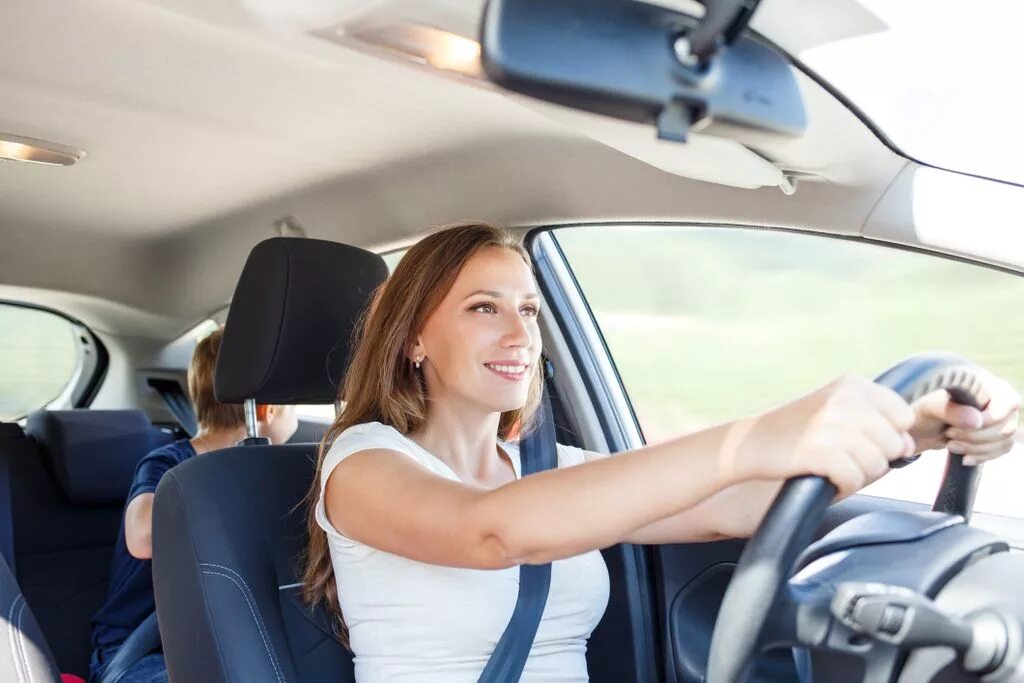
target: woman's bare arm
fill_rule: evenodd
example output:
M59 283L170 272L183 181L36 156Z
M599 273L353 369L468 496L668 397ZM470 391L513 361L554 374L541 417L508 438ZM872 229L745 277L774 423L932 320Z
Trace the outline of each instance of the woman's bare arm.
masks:
M436 476L401 453L385 450L358 452L339 464L329 478L324 501L330 522L343 534L376 548L421 561L450 566L496 568L561 559L628 540L636 542L706 540L735 531L722 523L721 511L737 493L722 493L744 482L770 500L770 492L759 482L780 480L803 473L828 477L847 496L886 471L891 460L912 453L913 443L907 432L914 423L914 412L897 395L862 378L845 377L805 397L757 417L714 427L658 444L567 468L542 472L492 490L481 490ZM675 529L669 537L667 524Z
M733 482L720 468L720 456L730 425L691 435L673 448L652 447L573 467L539 473L492 490L483 490L436 476L402 453L386 450L367 450L352 455L339 464L328 479L324 500L329 520L343 534L370 546L416 560L443 565L479 568L502 568L524 563L543 563L618 543L638 528L693 505Z
M985 460L1007 453L1012 447L1012 435L1016 432L1020 399L1013 388L998 378L988 377L985 382L992 401L985 414L952 402L944 390L927 394L912 405L915 418L910 434L915 443L915 452L944 447L951 438L960 440L960 448L966 455ZM752 480L733 485L690 508L638 529L627 538L628 543L653 544L709 541L753 535L781 487L782 480ZM605 458L604 454L584 450L587 461Z

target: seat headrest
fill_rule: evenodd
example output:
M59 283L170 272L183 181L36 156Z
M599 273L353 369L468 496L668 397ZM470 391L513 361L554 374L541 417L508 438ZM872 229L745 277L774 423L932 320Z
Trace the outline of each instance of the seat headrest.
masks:
M25 431L41 445L53 474L69 499L76 504L122 502L129 490L137 463L140 459L167 439L162 439L145 414L139 410L42 410L32 413L28 418Z
M348 362L353 331L374 290L387 278L388 268L380 256L366 250L334 242L301 238L272 238L255 245L239 278L228 314L215 372L215 394L222 403L241 403L250 398L268 404L328 404L336 401Z

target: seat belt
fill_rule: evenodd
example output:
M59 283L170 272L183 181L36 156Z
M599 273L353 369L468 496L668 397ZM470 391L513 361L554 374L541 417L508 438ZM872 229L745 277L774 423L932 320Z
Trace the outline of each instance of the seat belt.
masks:
M519 681L528 657L540 623L549 592L551 575L551 563L540 565L521 564L518 598L509 622L479 679L479 683L515 683ZM552 373L550 362L544 360L545 380L536 427L520 441L521 477L557 467L557 457L555 428L547 385Z
M191 403L178 382L174 380L155 378L149 378L148 384L159 393L170 411L188 435L193 438L196 434L198 429L197 420Z
M122 678L129 668L146 656L160 649L161 641L157 619L157 613L154 611L136 627L106 664L99 678L99 683L116 683Z

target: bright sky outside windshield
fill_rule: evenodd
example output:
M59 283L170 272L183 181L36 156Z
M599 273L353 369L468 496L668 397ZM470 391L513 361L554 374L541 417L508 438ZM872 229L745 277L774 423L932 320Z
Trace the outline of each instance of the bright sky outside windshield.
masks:
M943 0L857 0L860 6L875 19L856 22L863 28L854 35L804 49L797 58L851 99L902 152L927 164L1024 185L1024 0L975 0L966 3Z

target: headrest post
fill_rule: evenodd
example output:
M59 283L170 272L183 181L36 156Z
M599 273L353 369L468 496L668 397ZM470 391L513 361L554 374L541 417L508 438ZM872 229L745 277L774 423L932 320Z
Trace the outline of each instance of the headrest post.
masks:
M244 411L246 423L247 435L248 438L255 438L258 436L257 425L257 418L256 401L252 398L244 400Z
M235 446L268 445L271 443L269 437L258 437L256 401L254 398L244 399L243 406L245 415L247 435L245 439L236 443Z

